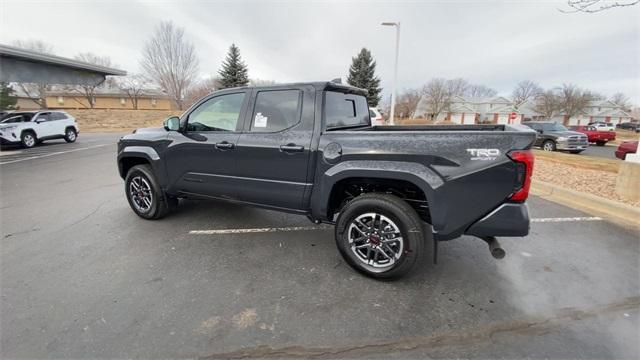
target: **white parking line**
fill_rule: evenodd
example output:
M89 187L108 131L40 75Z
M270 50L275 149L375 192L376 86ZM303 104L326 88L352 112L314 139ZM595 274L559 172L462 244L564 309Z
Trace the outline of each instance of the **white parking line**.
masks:
M195 235L212 235L235 234L260 233L303 231L326 230L331 229L331 227L325 226L297 226L295 227L283 227L259 228L222 229L192 230L188 234ZM535 218L531 219L531 222L536 223L561 222L602 221L603 219L599 217L567 217L565 218Z
M87 146L89 147L78 148L70 150L41 154L34 156L4 162L0 162L0 165L8 164L13 163L25 161L35 159L47 157L55 155L63 154L68 153L84 150L113 145L114 144L99 144L101 145Z
M531 222L535 223L556 222L570 222L591 221L602 221L603 219L599 217L568 217L566 218L535 218L531 219Z
M324 226L301 226L297 227L286 227L264 228L256 228L234 229L208 230L193 230L189 231L189 234L202 235L209 235L232 234L257 233L284 232L295 231L306 231L323 230L330 229L330 227Z

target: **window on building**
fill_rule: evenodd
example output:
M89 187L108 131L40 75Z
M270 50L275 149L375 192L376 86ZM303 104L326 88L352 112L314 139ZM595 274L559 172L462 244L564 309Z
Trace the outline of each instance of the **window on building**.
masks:
M63 105L64 103L64 97L62 96L58 96L57 98L57 102L59 105Z
M120 98L120 104L123 106L127 105L126 104L126 99L124 98Z
M157 106L157 100L156 98L152 98L151 101L151 105L153 106Z
M274 91L262 91L258 93L252 119L250 132L277 132L291 127L298 123L300 119L300 104L301 90L276 90Z

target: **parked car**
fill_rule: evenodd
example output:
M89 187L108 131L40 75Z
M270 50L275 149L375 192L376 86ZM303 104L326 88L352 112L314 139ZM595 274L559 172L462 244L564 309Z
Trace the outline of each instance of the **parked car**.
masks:
M618 129L629 130L635 131L636 132L640 132L640 123L636 122L627 122L617 125Z
M41 111L26 111L14 112L0 121L0 143L4 145L9 144L20 144L26 148L30 148L46 140L57 139L63 139L70 143L76 141L79 130L76 120L70 115L63 111L54 111L45 110Z
M298 84L235 88L216 91L200 100L181 116L165 119L164 128L140 130L119 139L117 160L120 175L124 180L125 195L134 213L145 219L159 219L178 205L178 198L213 198L307 216L312 222L334 224L337 247L347 263L358 271L376 278L398 277L410 271L425 255L425 240L449 240L465 234L482 238L487 241L494 257L505 256L495 236L527 236L529 229L529 216L525 202L528 197L534 158L530 149L536 133L521 125L398 126L372 126L364 90L330 82Z
M597 131L615 131L615 127L613 123L596 122L592 122L587 125L595 127Z
M370 107L369 110L369 115L371 118L371 124L374 125L384 125L385 123L384 117L382 115L376 108Z
M535 130L538 134L534 145L539 147L545 151L567 151L576 154L580 153L588 147L588 139L586 135L579 132L571 131L564 126L555 122L543 122L525 122L523 124Z
M581 133L586 135L589 143L594 143L599 146L603 146L609 141L615 140L616 136L615 131L599 131L593 126L577 126L570 129Z
M615 152L615 156L621 160L625 160L628 153L636 153L638 149L639 140L632 140L630 141L624 141L620 143L616 151Z

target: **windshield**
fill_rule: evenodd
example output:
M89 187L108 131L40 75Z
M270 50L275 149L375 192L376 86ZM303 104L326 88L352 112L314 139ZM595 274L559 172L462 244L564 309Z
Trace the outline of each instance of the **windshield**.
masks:
M543 130L544 131L568 131L568 129L564 126L560 124L556 123L548 123L546 124L542 124Z

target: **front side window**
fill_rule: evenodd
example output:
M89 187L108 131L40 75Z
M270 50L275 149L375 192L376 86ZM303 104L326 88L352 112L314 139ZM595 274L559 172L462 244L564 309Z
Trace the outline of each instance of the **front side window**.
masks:
M369 114L369 110L365 96L354 95L331 91L325 92L325 120L327 129L365 126L370 125L371 121Z
M234 94L222 95L210 99L199 105L188 117L187 131L193 131L197 132L208 131L236 131L245 95L244 93L238 93Z
M273 91L262 91L258 92L250 129L251 132L278 132L296 125L300 120L300 106L301 90L275 90Z

